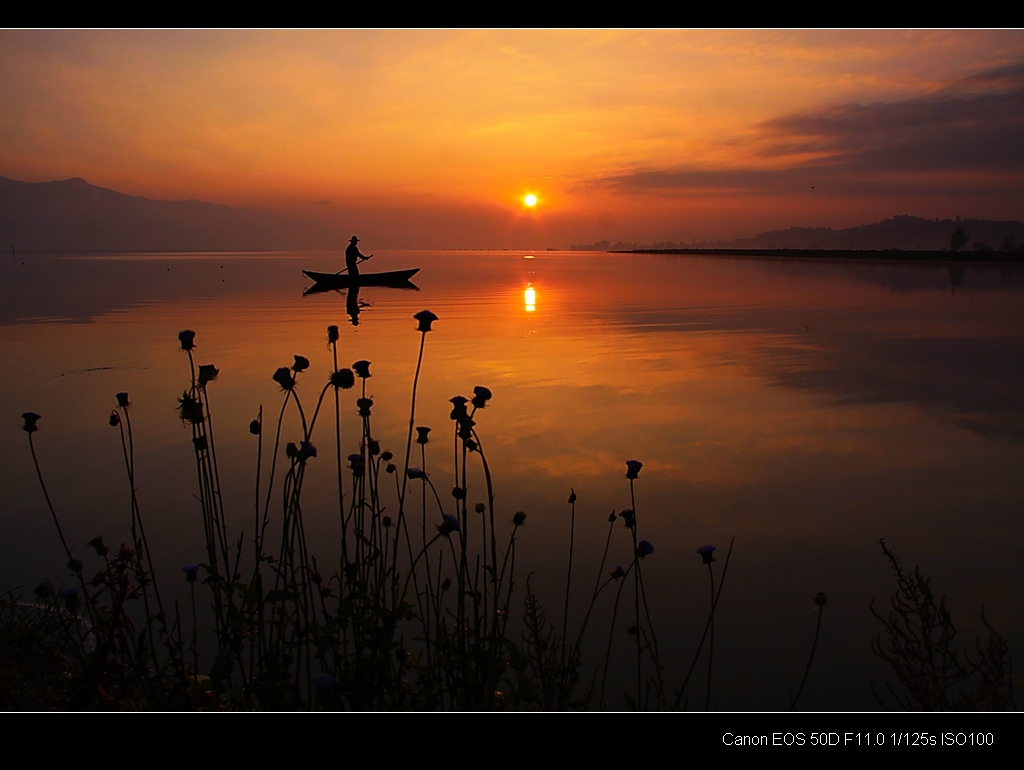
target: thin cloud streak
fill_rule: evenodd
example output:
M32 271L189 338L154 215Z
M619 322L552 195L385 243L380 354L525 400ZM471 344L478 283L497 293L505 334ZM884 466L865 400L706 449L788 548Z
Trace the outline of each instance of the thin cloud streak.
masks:
M719 169L647 168L598 180L597 185L628 194L684 195L695 191L769 194L814 188L822 194L885 195L928 192L946 172L958 172L957 182L974 192L1022 190L1024 181L1024 62L965 77L928 96L895 101L829 106L763 121L756 128L755 151L745 167Z

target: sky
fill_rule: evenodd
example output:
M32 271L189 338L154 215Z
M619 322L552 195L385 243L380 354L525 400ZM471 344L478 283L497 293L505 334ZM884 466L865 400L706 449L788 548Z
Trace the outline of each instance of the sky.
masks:
M849 227L899 215L1024 219L1024 31L521 30L153 31L5 30L0 32L0 175L33 182L80 177L95 185L156 199L195 199L352 224L352 230L405 247L564 246L601 240L684 241L734 237L793 226Z

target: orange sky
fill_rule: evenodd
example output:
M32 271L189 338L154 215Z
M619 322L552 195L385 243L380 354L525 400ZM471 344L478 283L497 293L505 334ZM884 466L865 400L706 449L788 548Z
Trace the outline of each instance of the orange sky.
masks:
M0 175L33 182L81 176L94 184L152 198L188 199L344 218L373 230L402 229L425 246L475 246L489 231L554 246L605 239L683 239L727 236L792 225L850 226L897 214L1024 219L1024 31L894 31L7 31L0 32ZM520 202L527 191L539 195L537 210L527 213Z

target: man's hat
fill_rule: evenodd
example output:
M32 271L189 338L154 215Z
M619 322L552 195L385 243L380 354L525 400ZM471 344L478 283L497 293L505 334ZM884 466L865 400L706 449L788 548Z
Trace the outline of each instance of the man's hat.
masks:
M359 239L355 236L351 236L353 237L349 241L353 243L358 242Z

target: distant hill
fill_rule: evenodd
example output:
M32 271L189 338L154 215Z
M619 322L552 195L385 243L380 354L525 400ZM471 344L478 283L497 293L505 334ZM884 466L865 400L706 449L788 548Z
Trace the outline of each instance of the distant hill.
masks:
M741 248L861 249L880 250L892 249L913 250L933 250L950 249L951 235L958 226L964 230L969 240L966 249L998 250L1006 244L1012 251L1024 244L1024 221L996 221L980 219L927 219L906 215L899 215L876 223L838 230L827 228L794 228L760 233L751 238L733 241L729 246Z
M306 221L194 200L180 201L161 201L128 195L90 184L81 178L39 183L24 182L0 177L0 243L5 250L12 243L17 250L90 251L191 251L274 250L336 248L343 239L331 226L320 221Z
M660 249L691 248L782 249L871 250L936 250L949 249L953 232L958 227L963 229L968 239L966 250L1016 251L1024 247L1024 222L976 219L956 220L947 219L935 220L906 215L899 215L880 222L843 229L797 227L760 233L750 238L723 241L688 243L657 242L646 244L623 243L611 244L606 241L572 248L605 250Z

